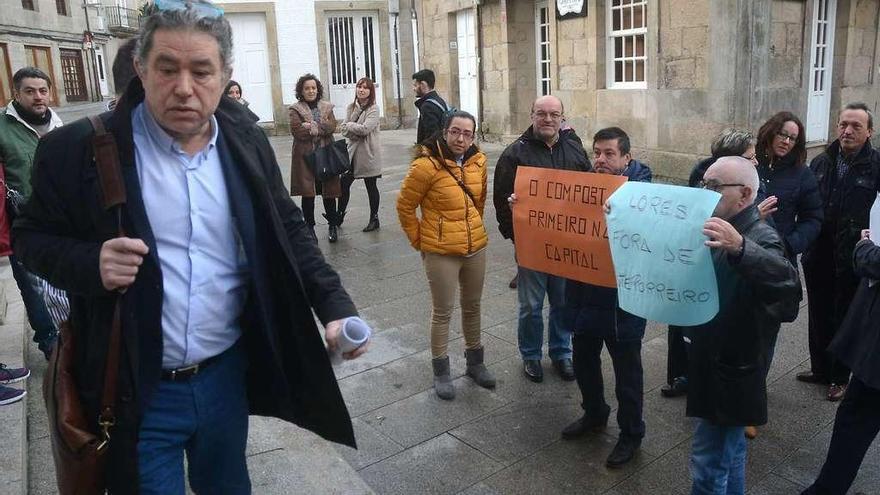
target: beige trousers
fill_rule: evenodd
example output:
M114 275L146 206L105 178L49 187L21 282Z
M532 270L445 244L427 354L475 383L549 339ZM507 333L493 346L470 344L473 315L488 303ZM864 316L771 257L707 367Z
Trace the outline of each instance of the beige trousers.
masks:
M449 325L455 301L456 288L460 286L460 302L462 317L462 329L467 349L475 349L480 347L481 317L481 299L486 267L486 248L469 257L431 253L423 253L423 261L432 297L433 305L431 323L431 349L433 359L447 356Z

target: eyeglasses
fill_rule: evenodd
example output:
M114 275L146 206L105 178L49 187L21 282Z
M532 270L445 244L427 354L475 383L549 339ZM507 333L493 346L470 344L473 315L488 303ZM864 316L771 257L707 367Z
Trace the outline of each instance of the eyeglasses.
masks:
M549 117L550 119L555 121L560 120L563 116L563 114L559 112L550 112L550 113L542 111L536 111L532 113L536 117L541 120L545 120Z
M474 133L471 131L463 130L453 127L446 131L449 136L453 139L460 137L464 138L465 141L474 139Z
M777 132L777 136L782 140L786 142L791 142L793 143L797 141L798 136L793 136L786 133L782 131L778 131L780 132Z
M752 153L751 155L741 155L741 157L752 162L757 162L757 160L756 153Z
M742 187L746 184L738 183L728 183L730 184L721 183L711 180L707 181L702 179L699 184L701 188L711 190L717 192L724 187Z
M153 5L157 11L193 10L200 18L205 18L222 17L224 13L223 9L207 2L184 0L154 0Z

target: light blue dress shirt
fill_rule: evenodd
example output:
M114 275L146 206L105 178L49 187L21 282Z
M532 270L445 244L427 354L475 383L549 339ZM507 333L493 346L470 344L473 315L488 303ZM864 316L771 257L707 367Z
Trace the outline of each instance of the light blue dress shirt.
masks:
M162 129L142 102L132 113L132 123L136 164L146 213L153 232L162 273L164 289L162 315L163 349L163 369L170 369L193 365L219 354L233 345L242 334L238 319L245 303L249 278L249 269L233 217L219 153L217 147L218 127L213 115L211 122L213 134L208 145L193 156L186 154L169 134Z

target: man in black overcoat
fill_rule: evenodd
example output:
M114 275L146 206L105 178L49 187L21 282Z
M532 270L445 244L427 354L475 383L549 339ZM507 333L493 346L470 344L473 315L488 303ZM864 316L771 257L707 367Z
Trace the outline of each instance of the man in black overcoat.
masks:
M127 200L120 213L125 237L116 238L117 212L104 210L92 146L93 126L83 119L46 136L36 152L32 196L14 227L16 252L29 268L70 294L72 337L76 341L75 377L88 419L96 431L115 295L121 293L122 338L115 425L110 430L108 481L111 493L184 493L183 452L187 459L190 485L196 493L251 493L245 458L248 414L279 417L315 432L329 440L355 446L350 417L340 393L314 315L324 324L328 347L335 348L343 319L358 314L335 271L326 263L298 209L287 194L270 143L247 109L222 95L232 72L230 24L212 4L199 1L176 4L166 2L143 22L134 59L138 74L113 112L99 117L115 139ZM353 358L365 351L364 346L345 357Z

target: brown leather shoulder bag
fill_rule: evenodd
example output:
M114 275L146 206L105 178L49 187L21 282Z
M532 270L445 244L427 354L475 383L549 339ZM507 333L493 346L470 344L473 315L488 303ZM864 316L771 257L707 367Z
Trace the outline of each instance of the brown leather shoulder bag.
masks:
M82 495L103 494L106 489L106 463L111 431L116 421L115 412L121 341L121 320L120 316L121 294L117 294L109 339L100 412L97 421L99 431L93 432L81 400L74 373L77 335L68 320L62 323L57 344L50 359L43 383L43 395L48 414L50 435L59 493L63 495ZM89 116L95 132L92 142L96 166L101 187L103 208L116 212L118 236L123 236L121 211L126 198L115 139L106 130L99 116Z

